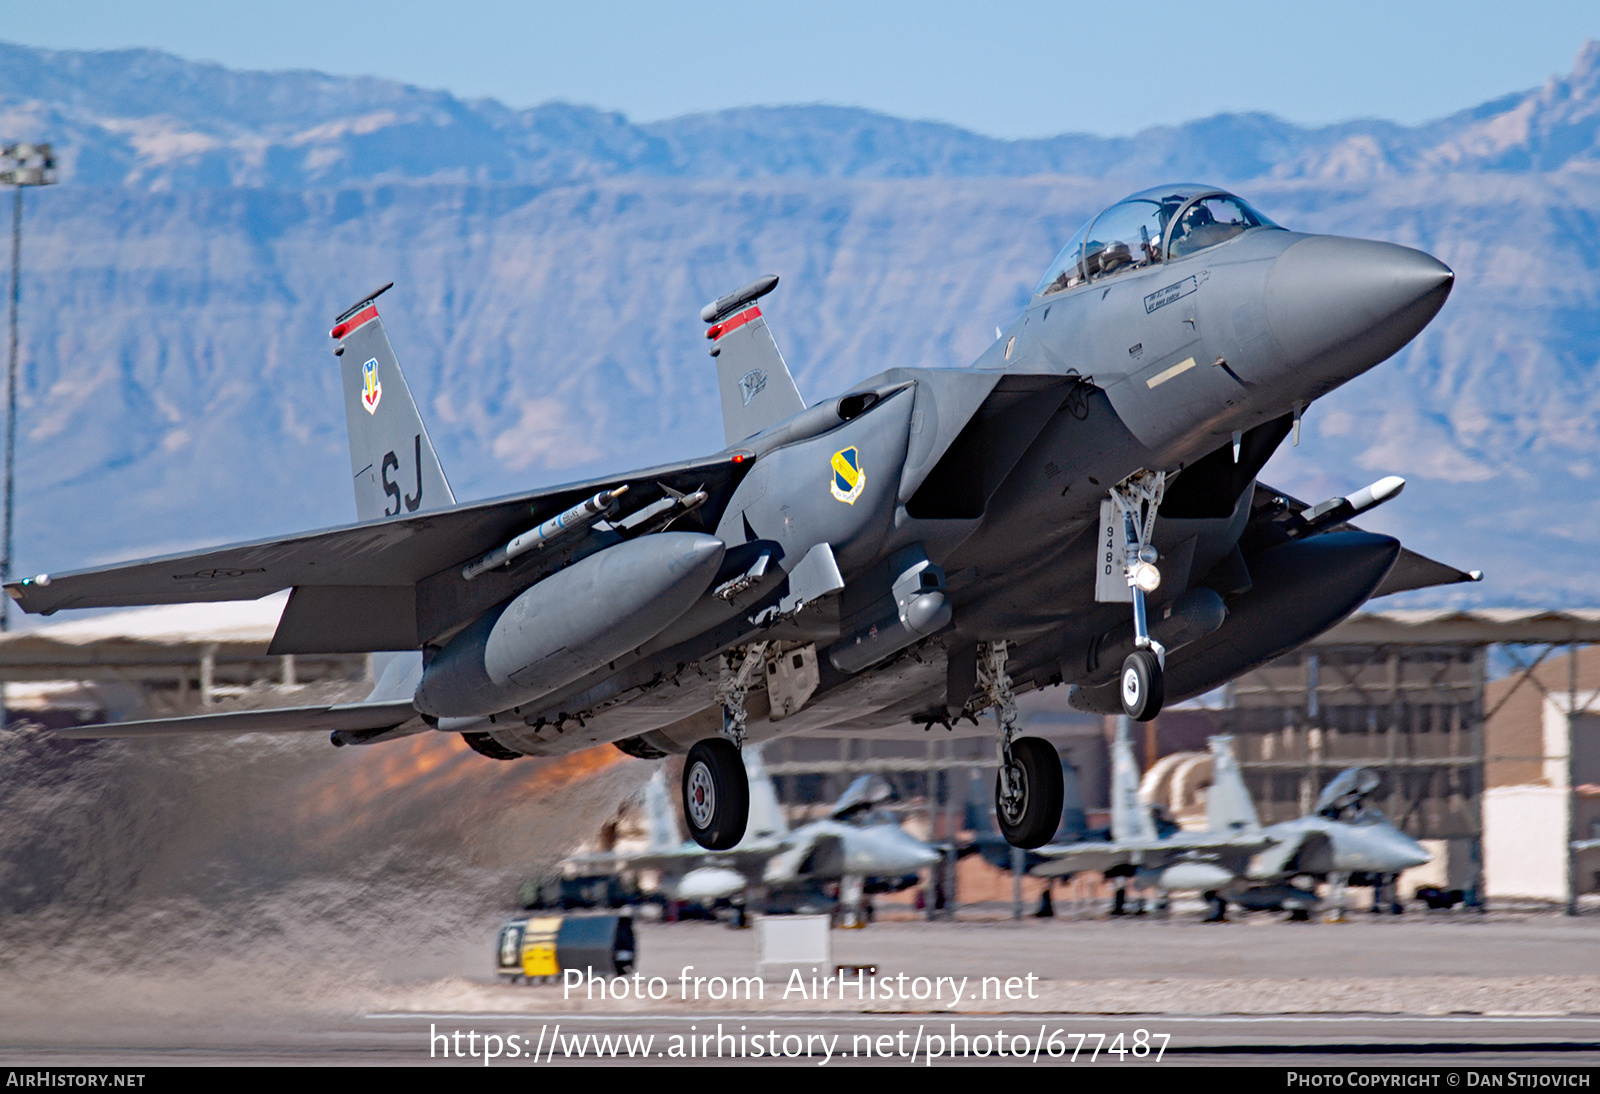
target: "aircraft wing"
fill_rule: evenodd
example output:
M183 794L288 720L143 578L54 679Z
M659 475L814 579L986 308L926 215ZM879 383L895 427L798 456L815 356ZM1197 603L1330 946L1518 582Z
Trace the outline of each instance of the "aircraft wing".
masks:
M238 711L183 717L68 727L51 730L53 736L82 739L135 738L189 734L222 734L268 732L331 732L341 730L381 730L395 728L415 719L421 728L420 717L409 699L387 702L342 704Z
M723 851L712 851L687 843L681 850L626 852L604 852L570 856L562 863L585 871L612 872L628 869L652 869L668 871L685 871L701 866L723 866L752 876L759 875L779 849L773 846L735 848Z
M1210 833L1181 834L1148 844L1090 842L1062 845L1045 845L1033 853L1049 860L1029 871L1033 876L1052 877L1081 872L1103 872L1122 866L1162 867L1176 860L1188 857L1222 856L1247 858L1274 845L1275 839L1260 833L1243 836L1220 836Z
M705 859L705 851L696 852L686 848L678 851L651 851L634 853L602 852L573 855L563 860L562 865L572 867L585 874L614 873L630 869L685 870Z
M12 582L4 587L26 612L48 614L63 609L255 599L286 588L295 589L269 652L275 654L416 649L530 584L530 570L560 556L558 549L532 552L508 566L465 580L459 568L602 490L630 487L613 521L620 521L668 498L668 488L687 494L703 488L711 495L706 507L715 511L750 466L749 453L738 452L643 470L630 475L572 484L395 518Z
M1422 588L1458 583L1479 581L1481 577L1426 557L1402 546L1400 554L1388 575L1369 599ZM1258 499L1262 492L1282 498L1288 505L1291 512L1300 513L1311 507L1306 503L1264 483L1257 483ZM1345 523L1326 529L1328 531L1342 531L1357 530L1355 525Z

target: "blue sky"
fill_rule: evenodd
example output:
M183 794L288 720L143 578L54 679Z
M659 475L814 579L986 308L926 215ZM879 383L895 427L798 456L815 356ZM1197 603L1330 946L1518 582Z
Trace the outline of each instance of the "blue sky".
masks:
M1600 38L1600 2L1535 1L1514 6L1470 0L1356 0L1320 5L1253 2L1119 4L871 0L770 3L660 3L595 0L578 3L296 0L149 0L0 0L0 40L62 49L156 48L237 68L308 68L348 75L377 75L523 107L555 99L596 105L642 121L740 105L815 102L861 106L904 117L942 120L1003 138L1075 132L1122 134L1226 111L1267 111L1304 124L1376 116L1411 123L1444 115L1567 72L1585 38Z

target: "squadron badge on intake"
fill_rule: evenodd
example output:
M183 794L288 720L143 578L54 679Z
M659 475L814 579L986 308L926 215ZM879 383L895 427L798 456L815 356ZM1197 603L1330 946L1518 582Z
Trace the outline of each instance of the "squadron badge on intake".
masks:
M860 496L864 488L864 473L860 466L860 460L857 448L852 446L835 453L831 461L832 472L831 491L834 497L840 501L853 505Z

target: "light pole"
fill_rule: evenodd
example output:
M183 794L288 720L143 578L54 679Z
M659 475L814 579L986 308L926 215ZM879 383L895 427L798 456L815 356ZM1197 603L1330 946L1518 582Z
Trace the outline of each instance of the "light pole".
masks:
M0 550L0 585L10 581L13 562L13 497L16 421L16 397L18 366L21 239L24 188L56 183L55 159L50 144L15 143L0 148L0 183L10 183L14 190L12 229L11 278L4 476L3 546ZM9 630L9 599L0 598L0 631ZM0 723L4 720L3 695L0 691Z

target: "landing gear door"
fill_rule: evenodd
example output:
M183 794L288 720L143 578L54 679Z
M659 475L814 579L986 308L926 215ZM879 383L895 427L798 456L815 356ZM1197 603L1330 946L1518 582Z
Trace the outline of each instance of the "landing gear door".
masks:
M1132 592L1126 577L1127 545L1124 523L1114 502L1108 497L1101 500L1096 559L1096 602L1132 602Z

